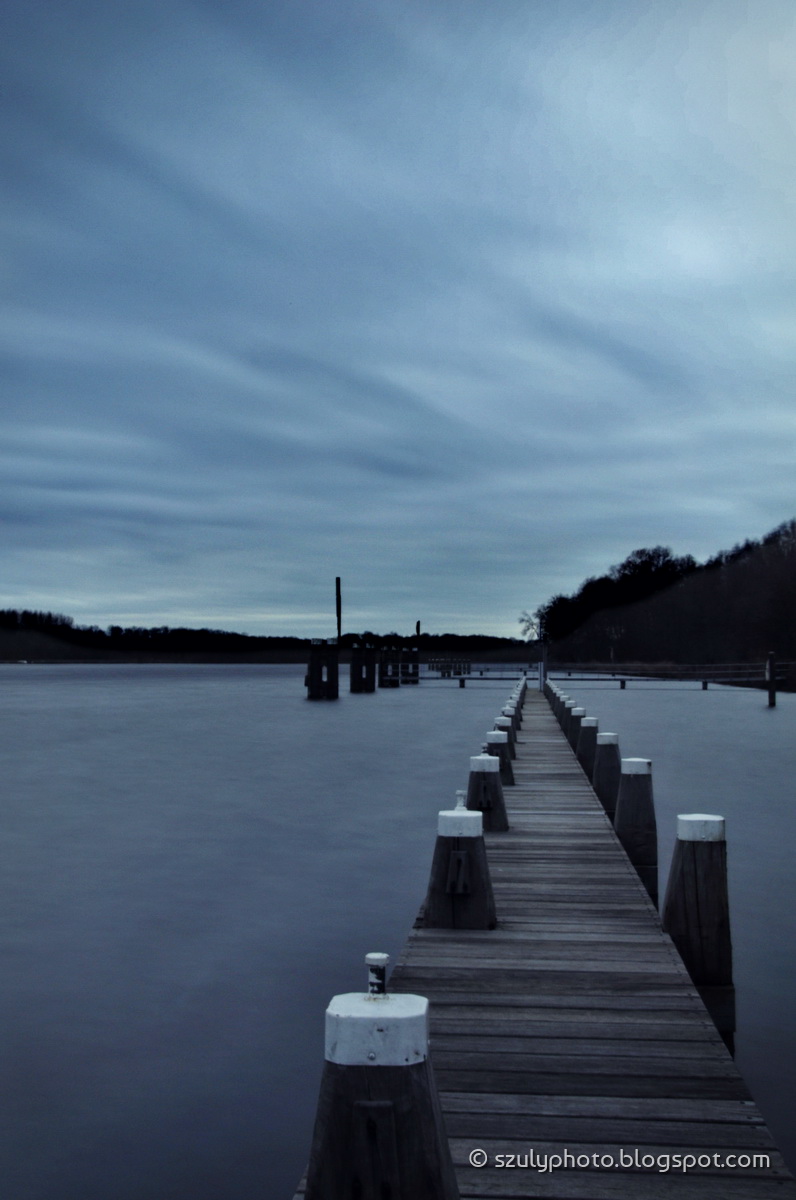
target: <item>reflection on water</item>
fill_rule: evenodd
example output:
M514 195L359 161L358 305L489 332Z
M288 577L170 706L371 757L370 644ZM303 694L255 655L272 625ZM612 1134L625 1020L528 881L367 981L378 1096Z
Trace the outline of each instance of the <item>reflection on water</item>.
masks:
M311 704L304 699L302 666L132 666L0 667L4 796L0 826L4 861L0 919L7 969L0 1005L5 1047L1 1086L12 1134L0 1172L12 1200L274 1200L291 1195L307 1157L322 1057L324 1008L332 994L360 987L366 950L399 951L425 891L438 811L466 783L468 767L511 684L429 685ZM669 863L677 811L717 811L727 817L738 1002L738 1060L783 1149L793 1152L795 1051L792 1023L795 887L789 849L794 818L790 790L796 764L796 697L783 697L772 713L759 692L644 687L594 690L586 683L569 688L606 729L618 731L622 754L652 757L662 862Z

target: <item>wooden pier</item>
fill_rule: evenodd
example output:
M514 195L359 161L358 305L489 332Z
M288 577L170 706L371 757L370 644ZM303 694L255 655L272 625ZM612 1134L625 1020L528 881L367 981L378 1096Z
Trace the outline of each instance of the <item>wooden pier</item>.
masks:
M389 990L426 996L430 1002L431 1055L461 1197L554 1197L569 1200L661 1200L675 1196L684 1200L796 1200L794 1183L734 1062L712 1022L648 896L543 695L528 690L514 767L516 785L505 789L510 830L485 835L498 919L495 931L414 929L392 974Z

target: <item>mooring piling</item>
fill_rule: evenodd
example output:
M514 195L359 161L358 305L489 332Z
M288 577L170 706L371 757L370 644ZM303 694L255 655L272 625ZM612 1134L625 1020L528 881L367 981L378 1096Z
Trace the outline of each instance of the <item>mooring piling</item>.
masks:
M516 758L515 737L514 729L511 719L500 715L495 721L494 726L495 730L501 730L506 733L507 737L508 754L511 759Z
M505 832L509 827L499 770L500 766L499 759L492 755L483 753L470 758L470 770L467 793L467 807L482 814L484 832Z
M494 929L496 924L495 904L484 839L482 813L465 807L465 791L458 791L456 808L439 811L438 828L422 925L427 928L462 929Z
M614 823L616 833L653 902L657 907L658 897L657 834L652 787L651 761L643 758L622 758L621 763L621 774Z
M312 700L325 699L330 700L339 698L339 645L335 639L311 639L310 654L305 683L308 699Z
M678 815L677 834L662 912L662 927L672 938L694 983L726 1043L732 1050L735 1027L735 1003L728 891L725 821L722 816L698 813Z
M352 646L350 661L350 691L355 694L376 692L376 651L374 647L357 643Z
M325 1056L306 1184L305 1200L338 1200L415 1197L419 1200L458 1200L459 1193L433 1071L428 1054L428 1000L422 995L387 993L385 982L387 954L368 955L369 987L367 994L353 993L332 997L325 1017Z
M486 735L485 752L498 757L500 766L499 768L500 778L503 784L514 785L515 779L508 744L508 736L505 730L491 730Z
M596 717L583 716L580 723L580 730L575 749L577 758L587 777L591 782L593 773L598 732L598 721Z
M567 733L567 739L572 749L576 751L582 721L586 714L586 709L580 706L576 706L571 709L569 719L569 725Z
M609 819L613 822L617 803L621 774L621 761L617 734L613 732L597 733L594 764L592 775L592 785Z

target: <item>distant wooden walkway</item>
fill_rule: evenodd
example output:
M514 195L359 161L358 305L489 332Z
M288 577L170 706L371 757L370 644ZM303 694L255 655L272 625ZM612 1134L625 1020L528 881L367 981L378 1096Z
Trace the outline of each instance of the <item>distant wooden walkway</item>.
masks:
M728 1200L776 1197L796 1200L796 1187L733 1061L711 1021L651 903L542 694L528 690L515 765L516 786L504 788L512 829L486 838L500 926L493 932L414 929L390 980L390 990L423 994L430 999L432 1057L462 1198L513 1197ZM496 1156L515 1154L524 1163L530 1149L536 1155L612 1156L618 1165L621 1153L655 1156L652 1167L571 1166L546 1173L527 1166L498 1167ZM667 1155L770 1155L770 1166L661 1168ZM486 1152L488 1166L469 1166L468 1156L477 1149Z

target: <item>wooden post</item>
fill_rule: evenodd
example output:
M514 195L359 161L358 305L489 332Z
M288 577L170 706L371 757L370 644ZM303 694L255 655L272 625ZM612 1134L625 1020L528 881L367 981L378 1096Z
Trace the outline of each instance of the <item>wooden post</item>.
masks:
M428 1056L428 999L410 994L387 994L382 986L388 955L368 955L370 971L369 992L334 996L326 1011L325 1063L321 1082L306 1187L306 1200L385 1200L458 1200L459 1193L432 1068Z
M586 709L580 706L576 706L571 709L569 719L569 725L567 733L567 738L572 749L576 751L582 721L586 714Z
M516 759L516 753L515 744L516 740L512 720L507 717L501 716L495 719L495 729L504 731L507 735L508 752L511 759Z
M500 765L498 757L483 753L470 758L470 771L467 794L467 809L481 812L484 832L506 831L509 827L499 769Z
M598 730L598 718L583 716L580 725L580 731L576 747L576 757L590 782L593 776Z
M592 776L592 785L609 818L613 823L615 813L621 774L621 762L617 733L607 732L597 734L594 765Z
M616 833L653 902L658 905L657 834L652 789L651 760L639 758L622 758L621 763L621 775L614 822Z
M335 585L336 591L336 615L337 633L338 645L342 636L342 628L341 587L341 577L336 577Z
M768 654L765 669L765 678L767 682L768 700L768 707L772 708L776 706L776 666L775 653L771 650Z
M732 1051L735 1026L735 1012L724 817L709 814L678 815L677 835L662 913L662 928L670 935L724 1040Z
M511 760L508 749L508 737L504 730L495 730L487 733L486 738L485 752L494 755L499 758L500 765L499 770L501 780L503 784L514 785L515 781Z
M577 702L567 696L563 703L561 712L560 725L563 733L568 739L571 717L571 713L573 708L577 707Z
M511 718L512 726L516 734L522 725L521 711L519 705L513 701L509 701L501 710L501 715Z
M423 917L423 926L429 928L468 929L494 929L496 924L495 902L484 843L482 813L465 808L465 792L457 792L458 802L455 809L439 811L438 829Z

